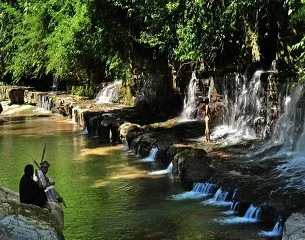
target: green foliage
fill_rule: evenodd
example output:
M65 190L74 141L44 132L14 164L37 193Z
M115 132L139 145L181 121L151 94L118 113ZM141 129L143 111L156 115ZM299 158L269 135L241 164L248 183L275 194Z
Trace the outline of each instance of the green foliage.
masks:
M83 97L87 97L92 99L93 98L96 96L96 91L97 87L95 86L73 86L72 85L71 94Z
M156 0L152 1L114 0L93 1L89 0L19 0L13 1L0 2L0 77L11 77L16 82L23 78L31 78L42 79L43 75L52 74L60 79L71 79L81 85L89 82L91 72L99 72L109 79L123 79L128 86L134 86L132 65L135 57L134 53L135 47L140 45L152 51L157 58L159 52L168 57L169 61L179 65L200 60L212 68L217 61L225 61L224 56L233 63L244 63L242 59L250 59L254 62L260 60L260 41L264 36L259 31L259 22L266 22L266 29L271 28L268 24L270 16L277 16L278 33L279 39L278 56L288 65L293 66L300 74L304 74L305 58L305 40L304 36L305 0L283 0L276 3L272 0L223 0L219 1L201 0ZM83 95L90 95L90 89L81 88L73 90Z

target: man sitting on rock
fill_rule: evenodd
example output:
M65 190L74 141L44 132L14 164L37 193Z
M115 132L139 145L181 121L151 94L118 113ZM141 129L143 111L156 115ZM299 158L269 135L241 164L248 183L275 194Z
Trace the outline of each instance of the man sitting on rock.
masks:
M20 201L21 203L32 204L40 207L44 207L47 201L47 199L46 195L44 191L33 179L34 169L33 165L29 164L25 166L24 173L20 181L19 188Z
M44 190L46 194L47 198L49 202L62 202L62 200L58 195L56 192L54 185L55 183L52 179L47 177L46 175L50 166L50 165L47 161L43 161L40 165L40 170L37 171L35 175L36 175L35 179L41 187L43 187Z

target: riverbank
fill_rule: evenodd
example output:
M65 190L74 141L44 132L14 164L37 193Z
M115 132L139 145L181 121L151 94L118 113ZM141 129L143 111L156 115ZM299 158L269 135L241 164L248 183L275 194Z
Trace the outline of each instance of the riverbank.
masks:
M165 121L156 122L157 118L146 118L150 114L131 109L113 108L100 110L86 111L87 115L84 119L86 126L90 128L89 135L99 134L101 138L104 134L103 130L110 131L113 126L118 128L118 139L125 140L129 143L129 149L144 157L148 156L152 148L158 148L155 160L167 167L171 162L173 166L172 174L190 191L194 183L212 183L227 193L231 201L237 202L241 205L239 214L243 215L251 204L262 209L261 220L267 224L274 225L280 216L287 223L291 222L290 216L296 216L293 212L299 212L303 217L302 211L303 203L305 199L303 189L287 188L288 176L280 176L280 174L276 169L286 161L281 157L269 157L280 149L276 145L258 154L257 150L267 142L256 140L249 140L227 146L219 139L212 139L212 143L206 143L203 136L204 126L202 122L195 121L179 122L179 118L175 118ZM289 229L285 228L283 239L288 239ZM141 122L151 123L142 126ZM232 199L233 192L238 192ZM106 134L105 140L110 136ZM125 120L130 121L128 125ZM98 126L99 130L94 128Z

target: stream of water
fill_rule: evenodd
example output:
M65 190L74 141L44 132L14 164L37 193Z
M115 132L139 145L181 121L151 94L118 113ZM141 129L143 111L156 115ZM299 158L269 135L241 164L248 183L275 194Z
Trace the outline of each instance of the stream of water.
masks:
M173 178L170 174L154 175L148 172L165 169L156 163L139 161L139 157L124 150L122 145L113 146L100 143L98 138L90 138L86 135L81 134L81 128L59 117L42 117L40 118L15 118L0 126L0 184L17 192L19 181L23 173L24 166L29 163L33 163L33 159L40 161L44 144L48 144L44 159L49 161L51 165L48 173L55 181L57 190L64 198L66 202L64 235L67 240L93 240L97 239L106 240L122 239L175 240L191 240L195 239L206 240L260 240L265 239L257 233L264 228L260 223L252 224L221 224L215 220L226 216L222 213L229 208L199 204L203 199L170 200L173 195L185 192L178 179Z

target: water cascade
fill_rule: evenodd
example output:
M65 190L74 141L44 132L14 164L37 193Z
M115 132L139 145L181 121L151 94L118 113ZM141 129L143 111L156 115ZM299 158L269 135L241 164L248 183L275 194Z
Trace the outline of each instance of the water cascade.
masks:
M50 111L52 110L50 109L52 109L54 105L52 97L47 96L49 95L44 95L40 94L39 96L38 94L38 107L43 110Z
M153 147L150 152L149 156L148 156L145 158L139 161L146 162L154 162L155 160L156 155L158 151L158 148L157 147Z
M249 223L255 223L260 221L260 219L261 209L258 207L256 207L251 204L249 208L247 210L243 217L231 217L219 220L216 220L222 224L232 224Z
M286 96L285 99L283 108L284 111L282 115L281 115L276 123L274 133L272 137L273 141L280 144L284 144L284 148L289 151L295 146L297 137L299 136L302 130L304 122L304 110L305 106L300 101L304 95L304 84L298 84L294 86L294 91L290 96Z
M264 71L256 71L250 81L244 76L236 74L234 83L230 80L224 79L223 114L224 124L216 128L212 135L212 139L219 139L226 136L226 141L230 143L236 143L243 139L254 139L258 135L262 135L264 131L262 128L258 133L259 125L264 120L264 114L262 110L265 92L262 86L261 80L261 76Z
M304 113L305 113L304 98L305 91L304 84L298 84L294 86L294 92L285 98L284 113L280 117L277 122L275 126L275 132L272 139L273 143L282 145L281 150L272 157L283 156L287 162L277 167L277 169L280 173L280 177L281 176L287 177L287 188L292 187L298 189L305 189L305 182L304 178L305 172L305 150Z
M148 175L159 175L171 173L173 168L173 163L171 162L166 169L162 170L154 171L148 173Z
M211 183L194 183L193 185L193 189L190 191L175 195L172 196L171 199L176 200L193 199L197 199L213 195L215 192L216 185Z
M96 102L97 104L106 103L114 103L119 101L119 92L122 85L122 81L118 80L111 83L110 83L101 89L101 91L97 94L96 98Z
M53 84L51 88L52 88L52 92L57 92L58 90L58 78L57 77L53 77Z
M141 147L140 144L136 150L136 156L140 157L140 151Z
M187 121L194 120L196 113L197 106L196 95L196 87L198 80L196 77L195 71L194 73L193 71L192 76L190 82L189 82L187 95L185 97L184 101L183 110L180 117L180 121Z
M272 231L260 231L259 234L260 236L271 237L277 237L282 235L283 227L283 225L281 217L279 217L277 221L274 226L274 227Z
M222 212L227 215L231 215L235 214L239 212L239 207L240 203L238 202L231 202L230 209L228 211Z
M220 188L219 188L214 195L215 196L211 199L210 199L200 202L206 205L210 205L223 206L230 206L231 204L231 202L227 201L227 200L229 193L225 191L224 191Z

